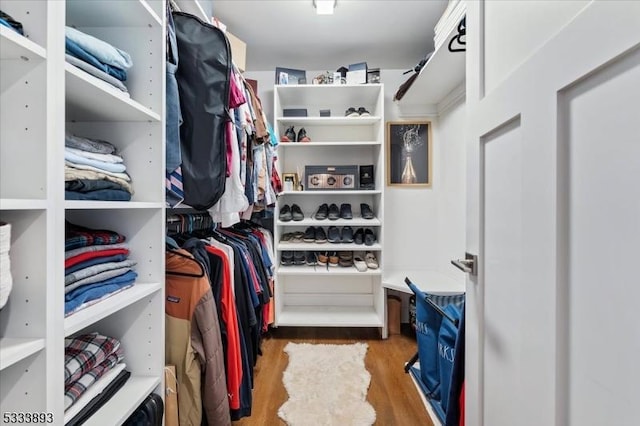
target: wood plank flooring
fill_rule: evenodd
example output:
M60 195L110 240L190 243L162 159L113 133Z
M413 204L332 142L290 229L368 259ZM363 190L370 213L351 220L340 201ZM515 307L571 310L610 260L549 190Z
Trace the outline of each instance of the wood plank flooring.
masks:
M289 398L282 382L282 375L288 363L288 356L283 352L287 342L306 343L346 344L366 341L369 346L365 360L365 364L372 377L367 399L376 411L376 425L410 426L417 425L433 426L417 391L409 375L404 373L404 364L417 350L415 339L405 331L400 335L394 335L386 340L381 340L377 329L302 328L301 328L288 327L271 330L263 341L262 348L263 355L259 358L255 371L255 379L253 395L253 407L252 416L233 423L238 426L267 425L286 425L277 415L279 407Z

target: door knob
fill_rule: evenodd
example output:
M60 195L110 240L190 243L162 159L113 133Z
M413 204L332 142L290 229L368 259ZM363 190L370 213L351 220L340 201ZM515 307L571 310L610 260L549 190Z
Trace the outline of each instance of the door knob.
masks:
M466 273L468 273L473 276L477 276L477 267L478 259L477 255L474 255L469 253L465 253L465 259L451 260L451 264Z

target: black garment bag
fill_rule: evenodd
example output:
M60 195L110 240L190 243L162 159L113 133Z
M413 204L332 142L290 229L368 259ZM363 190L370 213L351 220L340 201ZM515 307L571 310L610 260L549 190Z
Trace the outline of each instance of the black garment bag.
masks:
M178 49L178 68L176 74L183 122L180 129L184 202L197 210L205 210L213 206L221 197L225 190L226 172L226 154L225 127L230 117L228 107L230 86L231 58L229 42L221 30L204 22L192 15L180 12L173 13Z

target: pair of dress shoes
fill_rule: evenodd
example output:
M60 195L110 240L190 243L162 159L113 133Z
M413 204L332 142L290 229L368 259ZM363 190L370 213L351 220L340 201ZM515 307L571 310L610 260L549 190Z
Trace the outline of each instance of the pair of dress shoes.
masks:
M281 142L310 142L311 140L307 135L305 128L300 129L297 135L295 131L294 126L289 126L286 130L284 134L281 139Z

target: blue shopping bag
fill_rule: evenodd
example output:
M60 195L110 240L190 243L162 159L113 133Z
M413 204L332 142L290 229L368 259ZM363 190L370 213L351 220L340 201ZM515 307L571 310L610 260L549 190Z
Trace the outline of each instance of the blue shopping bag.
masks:
M462 313L462 309L453 303L447 305L443 310L447 315L447 317L443 317L439 331L438 340L438 359L440 379L441 408L447 413L448 407L449 392L451 385L452 373L454 360L456 340L458 333L458 324L461 318ZM457 322L452 322L451 318Z

